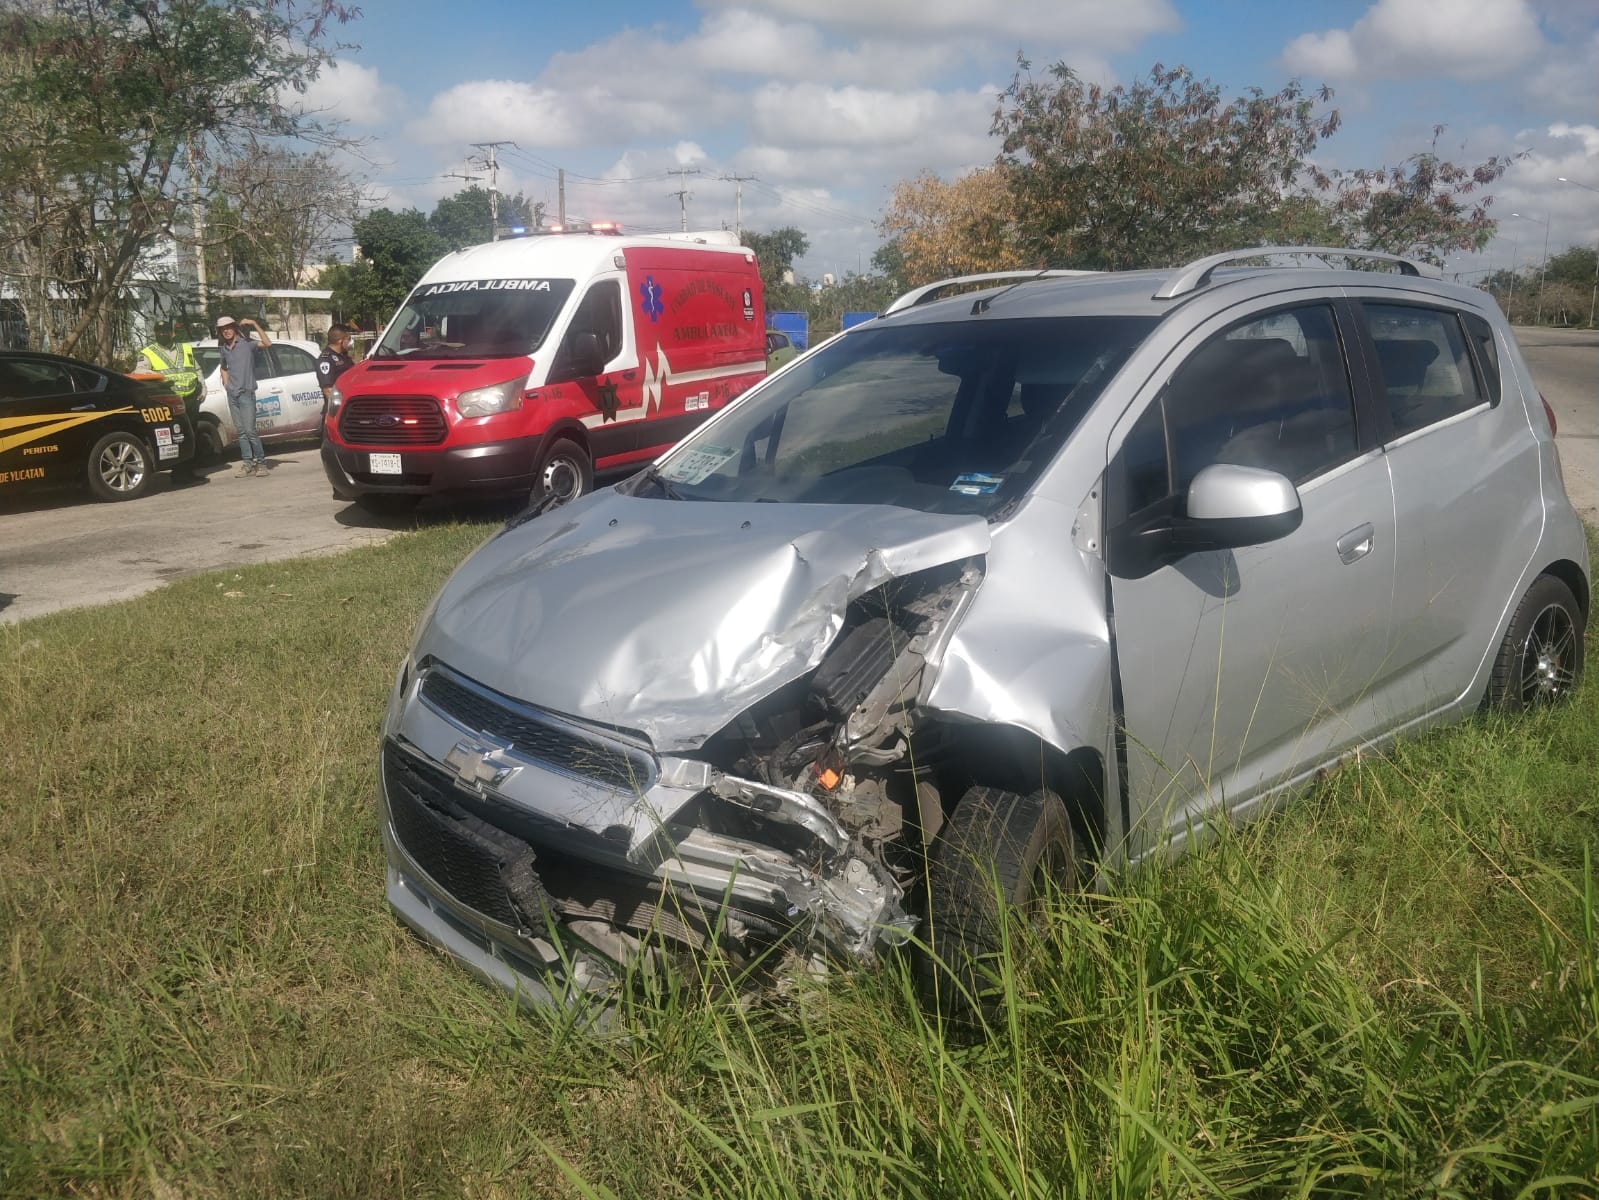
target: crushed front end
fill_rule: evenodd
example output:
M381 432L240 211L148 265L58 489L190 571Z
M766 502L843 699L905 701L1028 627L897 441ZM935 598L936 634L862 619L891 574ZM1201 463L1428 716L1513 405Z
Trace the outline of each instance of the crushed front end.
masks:
M979 560L967 559L890 580L847 602L817 668L782 684L690 749L661 754L642 733L550 711L495 690L433 656L407 663L397 683L383 731L381 782L390 903L406 924L489 980L537 1002L567 1001L580 992L608 992L631 965L648 962L663 949L717 950L736 963L756 963L778 947L809 960L864 962L915 929L906 898L943 813L932 769L937 750L917 754L928 736L916 703L929 681L938 650L981 579Z

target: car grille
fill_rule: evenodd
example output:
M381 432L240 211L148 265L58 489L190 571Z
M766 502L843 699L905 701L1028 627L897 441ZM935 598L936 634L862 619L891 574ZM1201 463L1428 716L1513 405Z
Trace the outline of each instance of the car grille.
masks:
M385 745L382 768L393 832L402 847L427 875L457 901L491 919L516 929L525 924L514 907L501 869L529 851L526 844L465 812L451 800L452 786L448 774Z
M392 446L405 445L437 445L445 440L447 428L442 409L436 400L423 397L389 397L357 396L344 401L339 420L340 437L351 444Z
M653 783L656 772L654 758L644 750L580 730L534 708L516 702L470 682L446 669L434 666L425 673L420 692L422 699L439 713L462 726L508 744L516 753L565 773L623 791L641 793Z

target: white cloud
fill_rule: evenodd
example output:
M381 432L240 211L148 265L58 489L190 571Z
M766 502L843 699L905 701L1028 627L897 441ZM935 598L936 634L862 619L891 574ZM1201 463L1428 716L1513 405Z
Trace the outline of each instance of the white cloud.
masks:
M1540 60L1527 85L1527 93L1534 102L1560 110L1584 113L1599 112L1599 30L1552 48Z
M851 86L837 88L808 83L791 85L769 84L757 90L752 100L751 132L754 139L799 148L826 146L857 148L878 148L908 145L919 149L924 138L937 139L938 131L968 129L986 137L994 101L992 92L942 92L928 89L902 93Z
M1150 34L1179 32L1183 24L1169 0L1120 0L1115 4L1096 0L807 0L702 0L706 7L761 10L829 27L891 35L900 45L955 35L993 42L1062 42L1109 51L1130 50Z
M575 88L506 80L478 80L457 85L434 97L424 118L411 124L408 136L431 145L450 146L501 139L517 141L525 146L568 147L622 143L634 138L667 136L686 131L692 121L700 124L707 114L705 106L685 111L679 97L664 91L652 96L646 88L633 95L624 73Z
M376 69L347 61L334 61L325 65L304 93L289 97L287 103L304 113L322 115L330 119L344 120L358 126L376 126L391 120L404 106L404 96L401 90L382 81Z
M1527 0L1379 0L1349 28L1303 34L1287 45L1282 58L1290 70L1322 78L1414 78L1432 73L1472 80L1505 75L1532 61L1546 46L1538 21Z

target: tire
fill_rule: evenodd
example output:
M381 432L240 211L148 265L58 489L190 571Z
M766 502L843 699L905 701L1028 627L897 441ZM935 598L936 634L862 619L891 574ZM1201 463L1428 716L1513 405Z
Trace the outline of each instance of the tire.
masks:
M1079 861L1070 814L1061 797L1046 789L1027 796L990 787L973 787L964 794L933 846L928 872L926 956L921 969L924 993L943 1014L960 1025L977 1026L996 1016L1000 1007L998 999L985 993L991 986L989 962L1005 945L1004 922L1035 908L1052 884L1068 888L1078 885Z
M196 424L196 439L197 443L195 459L196 464L213 464L222 461L225 455L224 441L219 427L214 421L202 420Z
M105 435L93 444L87 463L87 479L90 490L99 499L109 501L131 500L143 495L150 489L153 472L150 449L138 435L119 431Z
M593 469L591 459L581 446L568 438L558 438L547 450L536 471L530 499L532 504L555 507L569 503L593 490Z
M1568 585L1550 574L1536 579L1517 608L1496 656L1485 702L1487 707L1508 713L1517 713L1562 701L1574 691L1582 676L1584 652L1584 617Z

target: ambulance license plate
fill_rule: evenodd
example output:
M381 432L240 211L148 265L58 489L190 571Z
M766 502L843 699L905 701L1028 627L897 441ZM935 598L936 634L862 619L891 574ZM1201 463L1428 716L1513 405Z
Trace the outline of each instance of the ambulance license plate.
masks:
M401 454L384 454L374 453L369 456L371 473L378 474L398 475L402 473Z

